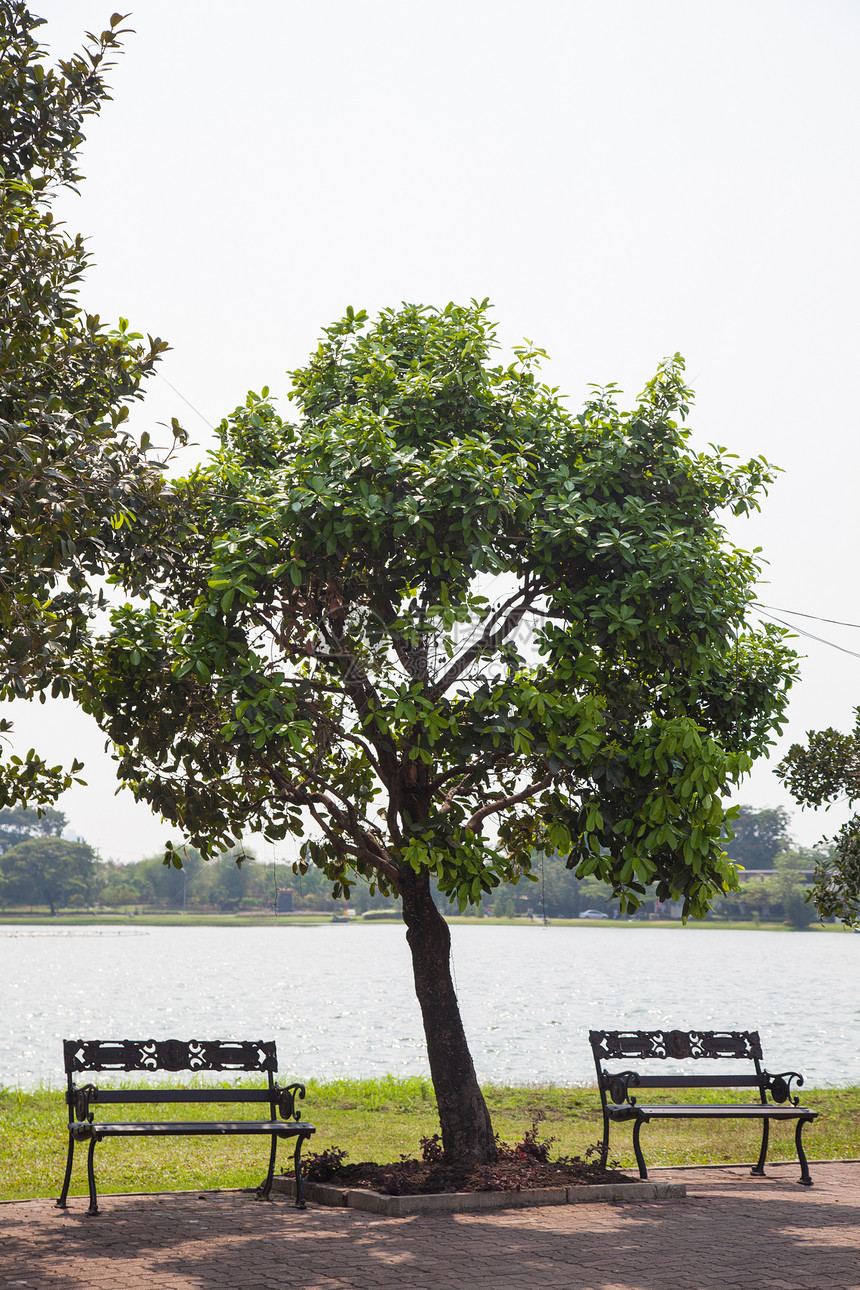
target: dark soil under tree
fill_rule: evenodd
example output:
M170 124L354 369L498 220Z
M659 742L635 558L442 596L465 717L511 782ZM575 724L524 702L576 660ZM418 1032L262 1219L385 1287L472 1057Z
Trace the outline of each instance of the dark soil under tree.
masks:
M534 1162L526 1165L512 1161L500 1161L495 1164L468 1169L416 1161L407 1161L383 1165L372 1162L362 1162L344 1166L317 1180L341 1187L372 1190L393 1195L400 1195L481 1191L517 1191L532 1188L543 1188L634 1181L631 1177L613 1169L601 1170L598 1165L580 1163L572 1164Z
M531 1188L544 1188L634 1181L612 1166L601 1168L596 1148L590 1148L585 1159L577 1157L549 1161L550 1142L538 1140L537 1120L520 1143L512 1147L497 1140L498 1160L491 1164L464 1167L445 1164L438 1135L421 1140L423 1160L402 1157L397 1163L383 1164L370 1161L344 1164L345 1153L334 1148L307 1156L305 1175L307 1181L324 1183L339 1187L365 1189L393 1195L406 1195L479 1191L518 1191Z

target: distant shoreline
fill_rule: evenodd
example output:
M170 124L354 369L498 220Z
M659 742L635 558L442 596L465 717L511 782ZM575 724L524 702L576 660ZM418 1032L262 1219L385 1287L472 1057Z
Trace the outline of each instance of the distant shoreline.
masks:
M49 914L0 914L0 927L67 929L81 928L156 927L278 927L289 928L332 925L349 926L402 925L401 917L395 915L365 919L360 916L345 918L317 912L281 914L265 913L230 914L202 913L165 913L136 914L60 914L52 918ZM689 921L686 925L676 919L557 919L547 919L546 928L576 928L586 931L594 928L705 931L741 930L746 931L837 933L852 931L839 924L813 924L803 929L795 929L785 923L711 920ZM545 929L541 919L476 917L453 915L446 920L449 924L482 927L516 927L524 929Z

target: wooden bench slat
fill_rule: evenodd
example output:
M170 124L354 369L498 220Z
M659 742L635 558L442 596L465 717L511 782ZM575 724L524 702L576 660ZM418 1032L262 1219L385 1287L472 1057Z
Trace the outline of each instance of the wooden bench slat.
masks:
M630 1108L633 1114L625 1118L641 1117L674 1119L687 1118L703 1118L771 1119L790 1120L805 1116L813 1119L818 1113L806 1108L783 1107L770 1104L739 1105L721 1104L681 1104L677 1105L661 1104L644 1105L637 1102L635 1107ZM613 1114L614 1108L609 1108L610 1117L614 1118Z
M760 1078L756 1076L685 1075L673 1076L663 1076L638 1073L634 1088L759 1088L761 1084Z
M280 1121L266 1122L241 1121L178 1121L156 1122L139 1121L113 1122L94 1122L90 1125L75 1126L81 1137L90 1137L94 1135L118 1137L131 1136L198 1136L226 1134L237 1135L276 1135L285 1137L303 1135L309 1137L315 1130L313 1125Z
M92 1105L113 1104L202 1103L267 1103L272 1099L268 1089L236 1089L216 1087L195 1089L161 1088L131 1090L98 1088L91 1099Z

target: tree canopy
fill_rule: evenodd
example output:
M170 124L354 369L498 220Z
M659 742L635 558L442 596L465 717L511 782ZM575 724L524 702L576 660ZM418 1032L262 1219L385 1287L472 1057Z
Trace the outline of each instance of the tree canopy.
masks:
M134 333L123 319L113 328L81 307L77 294L90 260L81 236L70 236L51 214L52 199L61 188L75 188L81 177L76 163L85 123L109 97L105 77L122 35L120 14L100 36L90 35L83 51L51 67L35 34L42 23L21 0L0 1L0 281L0 699L70 694L67 671L101 599L93 581L103 574L117 550L134 548L135 522L161 494L163 476L145 454L147 435L138 445L124 427L129 403L140 396L140 386L166 344ZM54 800L81 766L60 769L31 750L25 758L0 759L0 806ZM1 720L0 735L11 727Z
M95 854L86 843L69 841L55 836L42 836L21 842L0 854L0 899L18 902L47 904L53 917L56 913L56 907L61 904L84 904L91 898L95 867Z
M65 813L50 807L43 807L39 810L29 810L23 807L13 807L0 810L0 853L21 842L40 837L53 836L61 836L68 823Z
M846 735L831 727L824 730L807 732L806 744L794 743L777 768L777 774L800 805L818 808L844 800L852 807L860 798L860 706L855 711L855 728ZM860 814L855 814L838 832L830 849L819 853L814 875L812 899L821 917L836 917L849 926L860 927Z
M319 865L342 892L360 877L401 896L445 1144L451 1156L490 1159L493 1135L472 1070L449 973L447 930L429 895L429 875L464 908L503 882L529 874L536 851L557 851L578 874L609 882L625 907L636 907L647 883L697 917L738 879L722 848L723 796L779 730L795 658L776 629L748 630L744 619L757 571L756 558L728 544L719 515L749 511L772 476L763 458L740 463L721 450L693 452L682 424L691 400L679 355L662 364L632 410L621 411L615 387L597 390L577 416L535 374L543 352L526 343L509 364L492 363L495 335L486 301L465 306L387 309L374 321L351 309L327 330L307 366L291 373L297 421L282 420L264 390L222 422L218 451L176 487L175 534L136 562L135 579L149 579L151 598L115 609L112 634L94 654L80 696L116 744L119 776L205 855L229 848L245 831L301 838L301 865Z

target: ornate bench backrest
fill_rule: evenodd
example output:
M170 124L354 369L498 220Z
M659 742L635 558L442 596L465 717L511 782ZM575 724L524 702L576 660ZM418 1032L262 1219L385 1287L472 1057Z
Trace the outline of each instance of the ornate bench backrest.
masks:
M601 1060L654 1059L713 1059L732 1058L753 1061L762 1059L761 1043L758 1032L678 1031L653 1030L649 1031L590 1031L590 1041L598 1071Z
M70 1078L76 1072L110 1071L245 1071L278 1072L276 1042L270 1041L144 1040L63 1040L65 1070Z
M680 1031L590 1031L590 1040L594 1057L601 1100L605 1113L607 1091L614 1103L635 1105L637 1099L630 1094L631 1088L758 1088L761 1100L765 1102L768 1077L761 1067L762 1050L758 1032ZM656 1075L629 1068L631 1059L643 1062L668 1059L679 1061L707 1059L721 1060L726 1058L751 1062L755 1071L738 1075L688 1074ZM609 1071L602 1063L606 1061L624 1061L626 1069Z

